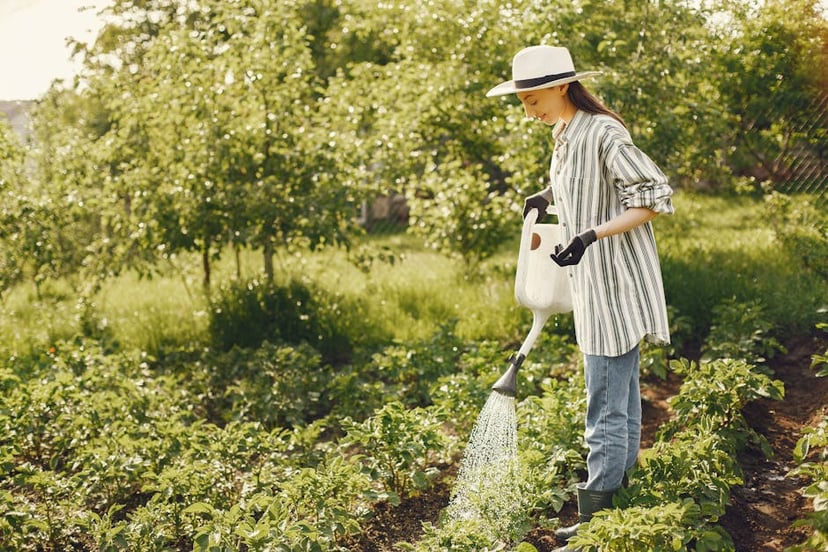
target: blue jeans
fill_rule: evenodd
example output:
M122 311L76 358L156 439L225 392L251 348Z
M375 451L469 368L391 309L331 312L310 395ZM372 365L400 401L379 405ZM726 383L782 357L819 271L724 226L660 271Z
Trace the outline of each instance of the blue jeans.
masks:
M639 348L637 344L631 351L618 357L585 355L585 376L587 395L587 408L585 437L589 450L587 458L588 479L583 489L608 491L620 488L625 471L635 464L640 446L641 422L641 403L639 383Z

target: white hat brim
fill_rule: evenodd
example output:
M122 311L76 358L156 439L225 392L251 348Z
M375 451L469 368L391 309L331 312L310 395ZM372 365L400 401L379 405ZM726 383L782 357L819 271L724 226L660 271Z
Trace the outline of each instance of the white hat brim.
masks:
M601 71L586 71L577 74L571 77L567 77L539 85L534 87L522 88L517 87L514 80L507 81L500 84L491 89L486 93L486 97L490 97L501 96L515 93L533 91L561 85L601 74Z

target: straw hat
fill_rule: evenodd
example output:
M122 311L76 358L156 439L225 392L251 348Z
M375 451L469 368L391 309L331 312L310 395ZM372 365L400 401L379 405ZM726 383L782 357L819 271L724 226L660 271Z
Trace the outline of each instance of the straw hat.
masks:
M567 48L540 45L525 48L515 55L512 62L512 80L501 83L487 92L486 97L500 96L508 94L542 89L557 86L600 74L600 71L589 71L576 73L571 56Z

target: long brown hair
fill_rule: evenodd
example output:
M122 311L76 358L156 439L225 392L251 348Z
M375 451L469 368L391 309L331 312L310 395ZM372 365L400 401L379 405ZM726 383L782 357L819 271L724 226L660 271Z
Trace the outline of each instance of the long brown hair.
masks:
M578 108L589 113L609 115L625 126L627 126L621 116L607 107L578 81L569 83L567 94L571 102Z

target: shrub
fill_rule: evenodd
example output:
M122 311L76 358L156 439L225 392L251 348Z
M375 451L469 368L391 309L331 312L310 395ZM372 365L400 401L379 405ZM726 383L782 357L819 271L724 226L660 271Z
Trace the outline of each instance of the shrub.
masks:
M268 428L303 425L326 414L330 407L327 397L327 389L332 368L323 364L319 353L308 345L275 345L265 341L259 348L248 350L236 349L213 358L208 370L212 377L211 390L216 396L218 411L224 421L237 420L263 423Z
M703 198L683 193L676 196L677 216L656 218L663 279L668 304L678 309L691 323L694 338L703 338L713 322L713 309L727 298L734 298L740 302L761 301L765 318L772 322L779 337L803 334L819 320L819 310L824 307L828 280L815 269L805 269L793 247L774 237L774 230L769 222L776 216L779 232L795 228L775 214L769 216L762 203L746 198ZM812 228L825 226L823 213L820 223L813 217ZM815 250L804 246L802 254L816 254ZM810 224L802 221L801 226L804 231ZM828 264L822 261L823 271Z
M775 192L766 197L769 214L778 240L791 257L797 260L808 270L828 279L828 216L825 209L818 206L806 198L797 198Z
M255 348L265 341L294 344L308 343L321 352L326 362L343 362L350 357L356 345L377 339L376 331L369 326L358 304L309 286L295 279L285 285L281 285L253 280L226 285L219 290L218 297L211 301L208 328L211 341L217 349L227 351L236 346L244 348Z
M429 337L410 344L393 343L372 354L369 362L350 371L346 369L332 390L334 397L345 404L352 404L361 397L367 399L369 403L399 401L407 406L429 406L432 402L430 389L434 382L443 376L454 373L457 369L459 359L464 350L463 342L455 335L456 320L449 320L438 327ZM347 409L338 408L339 413L347 413ZM347 397L350 392L357 392L356 396Z
M692 428L677 434L669 441L657 441L651 449L642 451L638 466L631 475L629 486L618 493L619 504L623 506L635 506L654 507L660 504L681 503L688 499L693 500L700 509L700 513L706 520L715 521L724 514L730 493L730 486L742 484L741 471L735 453L735 444L716 432L715 425L702 419Z
M409 230L424 238L428 246L444 253L460 257L465 262L467 275L472 275L482 261L492 256L512 234L516 228L514 213L510 210L515 198L493 192L491 182L482 174L479 166L459 168L463 163L453 160L432 166L423 176L419 183L419 192L409 199L412 221ZM444 185L448 178L453 182L451 186Z
M566 487L570 481L577 478L577 472L585 467L584 457L586 450L583 437L586 398L583 382L582 372L579 371L568 379L550 379L542 384L542 395L528 397L518 405L518 449L522 451L532 451L532 455L523 455L528 467L545 478L552 477L558 478L558 487ZM540 509L557 505L557 496L553 493L552 500L544 501L536 506Z

